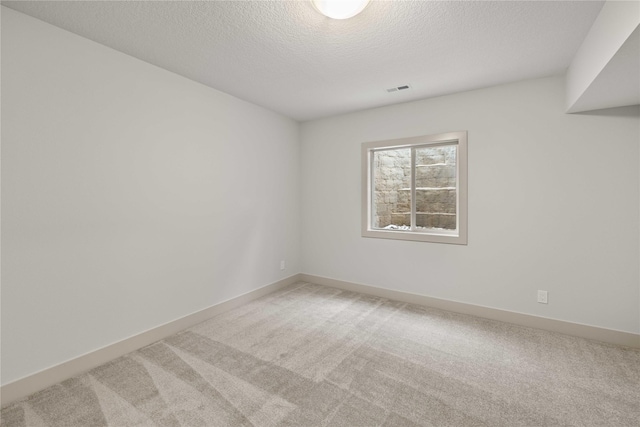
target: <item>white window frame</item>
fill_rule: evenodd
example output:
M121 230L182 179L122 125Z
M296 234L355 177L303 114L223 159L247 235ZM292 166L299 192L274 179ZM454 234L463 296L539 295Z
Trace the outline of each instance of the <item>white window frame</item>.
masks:
M367 142L362 144L362 236L366 237L441 243L467 245L467 184L468 179L467 168L467 131L461 131L432 135L383 141ZM456 195L457 199L456 208L457 230L416 229L416 194L415 148L457 144L456 179ZM399 149L402 148L412 148L411 179L411 230L388 230L372 228L373 176L373 152L388 149Z

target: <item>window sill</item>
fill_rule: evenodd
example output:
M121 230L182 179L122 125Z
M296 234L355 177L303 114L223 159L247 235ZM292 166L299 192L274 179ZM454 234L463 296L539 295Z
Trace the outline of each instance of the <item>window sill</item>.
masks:
M373 238L377 238L414 241L451 244L467 245L467 236L444 231L440 233L436 231L425 232L405 230L377 230L367 229L362 231L362 237Z

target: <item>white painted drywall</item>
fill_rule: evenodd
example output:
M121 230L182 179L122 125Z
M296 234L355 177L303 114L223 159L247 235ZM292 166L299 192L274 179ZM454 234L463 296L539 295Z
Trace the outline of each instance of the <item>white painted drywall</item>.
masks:
M589 325L636 333L640 332L639 282L639 179L640 109L634 106L586 114L565 115L564 77L549 77L302 123L301 130L302 213L302 269L304 273ZM362 142L442 133L468 130L469 228L468 246L365 238L360 235L360 204L361 190L360 159ZM548 291L549 304L536 303L537 289Z
M566 73L566 104L568 112L578 112L606 108L613 106L634 105L638 103L638 66L637 35L632 35L640 25L640 1L607 1L603 7L573 59Z
M9 9L2 7L2 380L4 384L299 272L299 249L298 124L292 120L171 73ZM286 260L287 270L279 270L281 258Z

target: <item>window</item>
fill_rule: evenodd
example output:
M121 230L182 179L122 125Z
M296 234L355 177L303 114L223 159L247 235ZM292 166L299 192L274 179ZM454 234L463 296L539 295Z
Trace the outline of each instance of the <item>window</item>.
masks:
M362 143L362 237L370 237L445 243L467 244L467 132L453 132L444 134L385 141Z

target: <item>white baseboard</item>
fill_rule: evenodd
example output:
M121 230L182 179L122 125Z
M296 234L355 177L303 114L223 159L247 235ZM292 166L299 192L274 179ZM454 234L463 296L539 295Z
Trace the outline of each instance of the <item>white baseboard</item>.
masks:
M399 301L416 304L479 317L555 332L628 347L640 348L640 334L637 334L570 322L492 308L430 297L426 296L350 282L307 274L300 274L300 280L307 282L376 296Z
M300 281L373 295L394 300L427 306L469 315L586 338L618 345L640 348L640 334L636 334L502 310L404 292L306 274L297 274L191 314L62 363L4 385L0 387L1 407L69 378L79 375L105 363L146 346L204 321L214 316L244 304L289 285Z
M151 329L123 340L38 372L4 385L0 389L1 406L3 407L15 401L67 379L81 374L119 357L139 349L204 321L214 316L244 304L289 285L300 281L300 275L298 274L289 277L183 317Z

